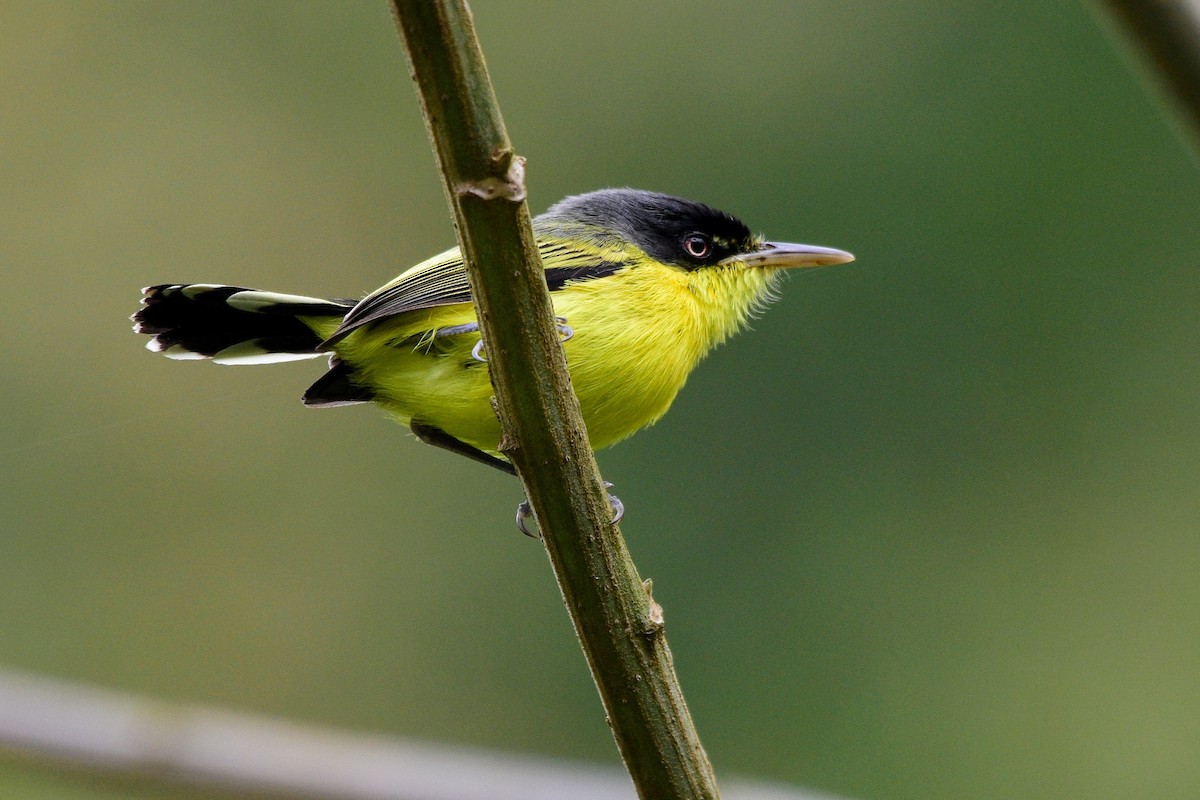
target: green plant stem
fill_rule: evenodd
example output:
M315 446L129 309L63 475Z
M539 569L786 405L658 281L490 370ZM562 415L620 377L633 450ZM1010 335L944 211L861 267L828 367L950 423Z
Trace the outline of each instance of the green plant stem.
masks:
M1103 0L1103 5L1142 52L1148 65L1166 87L1189 133L1194 155L1200 156L1200 0Z
M553 569L600 694L621 755L642 799L717 798L718 792L712 768L702 748L677 681L663 630L662 612L638 574L612 516L569 379L524 198L523 161L515 155L504 128L468 10L463 0L393 0L393 7L456 222L482 330L504 435L499 448L514 463L534 510Z

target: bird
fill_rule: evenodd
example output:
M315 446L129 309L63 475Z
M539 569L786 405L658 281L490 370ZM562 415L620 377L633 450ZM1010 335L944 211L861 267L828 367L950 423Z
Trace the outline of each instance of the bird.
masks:
M661 193L625 188L612 188L566 197L533 220L533 228L573 386L593 449L608 447L662 418L702 358L776 299L777 282L786 270L849 263L855 256L839 249L764 240L736 217L701 203ZM147 348L175 360L207 359L219 364L261 364L329 356L328 369L301 397L308 408L375 403L426 442L514 475L514 468L498 449L502 431L492 405L487 361L461 251L455 246L414 266L360 300L327 299L209 283L160 284L143 288L142 305L132 317L135 332L151 336Z

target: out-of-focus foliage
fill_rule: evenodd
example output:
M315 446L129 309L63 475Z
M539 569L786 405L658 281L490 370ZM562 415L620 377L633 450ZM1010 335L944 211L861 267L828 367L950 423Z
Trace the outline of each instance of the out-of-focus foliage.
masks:
M512 137L528 161L534 211L566 194L617 184L681 193L737 213L768 235L853 249L857 265L796 276L767 316L703 365L663 423L600 457L628 509L624 529L643 574L653 577L691 708L719 772L757 775L868 799L1193 798L1200 790L1200 172L1085 6L1075 2L552 3L479 0L474 13ZM414 441L370 408L306 411L297 400L321 365L226 368L151 357L126 325L142 284L208 280L339 297L364 292L452 241L452 229L386 3L80 3L7 5L0 10L0 292L4 409L0 425L0 664L186 701L218 703L332 725L607 761L616 754L541 548L513 530L514 481ZM126 793L51 780L12 765L0 770L0 796L112 800Z

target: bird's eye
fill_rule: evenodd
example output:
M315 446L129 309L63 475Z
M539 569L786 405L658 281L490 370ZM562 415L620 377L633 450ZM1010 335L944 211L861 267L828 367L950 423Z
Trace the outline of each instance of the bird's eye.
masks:
M712 242L708 237L698 234L694 234L686 237L683 241L683 248L687 255L697 260L707 258L712 252Z

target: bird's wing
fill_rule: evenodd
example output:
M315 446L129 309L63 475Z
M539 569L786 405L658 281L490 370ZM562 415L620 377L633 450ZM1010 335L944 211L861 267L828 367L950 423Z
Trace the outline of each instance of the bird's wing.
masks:
M345 317L338 328L324 344L333 344L360 327L411 312L441 306L472 302L465 268L459 248L454 248L413 267L360 301ZM538 240L539 252L543 261L548 288L552 291L559 290L569 282L592 279L612 274L629 265L628 260L582 241L547 238Z

